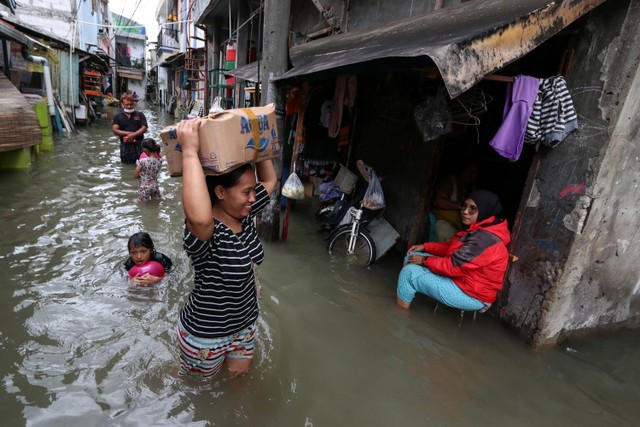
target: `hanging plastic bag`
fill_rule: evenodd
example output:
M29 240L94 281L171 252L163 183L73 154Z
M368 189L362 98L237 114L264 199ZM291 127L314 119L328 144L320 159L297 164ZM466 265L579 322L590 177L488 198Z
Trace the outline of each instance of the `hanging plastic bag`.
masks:
M451 112L450 107L446 99L446 95L444 89L440 89L435 96L429 97L423 102L417 105L414 109L414 118L423 138L424 142L432 141L440 136L451 132L452 128L451 121Z
M209 111L209 114L213 114L224 111L224 110L221 106L221 102L222 100L221 96L216 96Z
M363 200L362 204L364 208L371 210L376 210L384 208L385 206L384 194L379 180L376 174L373 170L370 170L370 175L369 184L365 194Z
M301 181L295 172L294 172L289 175L282 189L282 194L286 197L291 199L302 200L305 196L305 192L304 187Z

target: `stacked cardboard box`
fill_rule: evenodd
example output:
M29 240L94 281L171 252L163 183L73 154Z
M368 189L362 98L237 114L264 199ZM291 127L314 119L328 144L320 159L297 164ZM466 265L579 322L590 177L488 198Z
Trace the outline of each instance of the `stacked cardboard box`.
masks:
M274 105L269 106L226 110L204 118L196 119L204 122L199 130L200 148L199 157L205 174L217 175L228 171L244 163L261 161L277 157L281 154L281 146L278 136ZM182 153L178 140L175 125L164 128L161 134L162 144L167 161L169 173L173 177L182 175Z

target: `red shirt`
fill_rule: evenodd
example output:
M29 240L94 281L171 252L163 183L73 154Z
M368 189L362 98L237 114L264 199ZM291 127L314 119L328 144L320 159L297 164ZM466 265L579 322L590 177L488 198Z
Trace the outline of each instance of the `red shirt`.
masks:
M463 230L457 233L450 242L430 242L424 243L425 252L435 256L425 257L424 264L432 273L451 278L463 292L475 298L490 304L494 302L498 291L502 288L504 276L508 263L508 252L506 246L510 241L510 234L505 220L496 220L493 216L483 221L472 224L467 230Z

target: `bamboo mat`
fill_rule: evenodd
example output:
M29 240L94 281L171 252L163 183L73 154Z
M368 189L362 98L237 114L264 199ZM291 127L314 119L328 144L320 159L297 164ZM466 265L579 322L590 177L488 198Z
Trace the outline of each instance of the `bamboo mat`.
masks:
M0 73L0 152L37 145L42 142L42 136L39 121L31 105L25 97L11 82L4 74Z

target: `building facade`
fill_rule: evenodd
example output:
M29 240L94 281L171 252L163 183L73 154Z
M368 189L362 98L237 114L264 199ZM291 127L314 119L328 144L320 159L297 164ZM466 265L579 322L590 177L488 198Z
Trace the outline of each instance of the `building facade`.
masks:
M636 160L638 126L633 119L637 110L639 40L634 26L640 5L637 0L568 2L539 0L512 2L504 0L465 1L340 1L245 2L198 0L194 7L196 24L206 25L210 69L220 69L224 40L236 40L238 76L252 40L260 47L257 57L267 61L264 33L286 32L291 68L284 73L271 68L261 72L262 91L273 82L289 94L300 93L306 116L314 114L310 109L334 98L340 77L352 77L357 83L356 103L341 114L350 149L330 153L330 159L351 167L360 158L384 175L387 219L401 235L398 250L427 237L431 202L437 182L470 158L483 164L477 185L497 192L503 202L503 213L511 225L510 263L505 285L491 311L534 346L550 345L566 338L614 328L638 326L640 315L638 288L640 269L635 261L640 250L637 240L639 196L633 191L640 176L640 165ZM520 75L546 80L560 76L565 80L578 116L578 128L557 146L525 145L517 162L500 157L488 144L501 126L509 86ZM287 15L290 25L272 26L271 19L264 19L264 31L246 31L252 19L271 16L275 9ZM299 153L294 150L293 157L315 171L328 159L322 153ZM435 136L426 133L435 124L446 129ZM434 118L445 108L451 118L438 122ZM305 147L311 145L307 126ZM324 135L318 141L334 143Z

